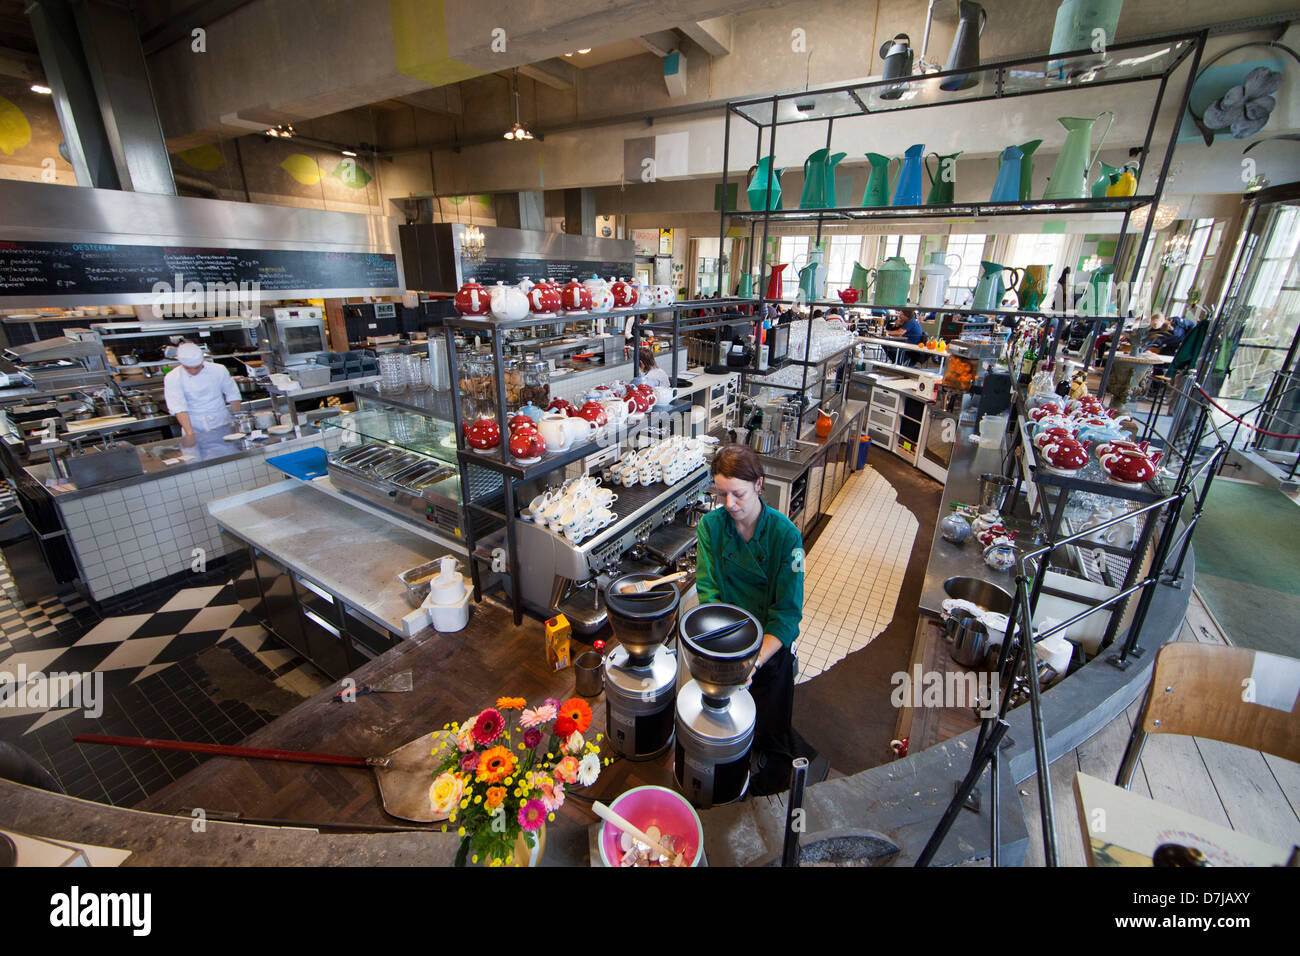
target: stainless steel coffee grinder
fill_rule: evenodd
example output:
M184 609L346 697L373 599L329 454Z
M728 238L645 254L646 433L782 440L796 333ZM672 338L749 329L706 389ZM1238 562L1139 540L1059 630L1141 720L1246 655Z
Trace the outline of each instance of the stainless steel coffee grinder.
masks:
M671 745L674 735L674 694L677 670L676 654L665 646L672 634L680 601L680 592L673 583L665 583L643 592L624 593L623 587L660 577L649 572L622 575L610 582L605 591L605 606L613 633L619 644L605 659L605 680L607 733L611 749L632 760L650 759L661 754Z

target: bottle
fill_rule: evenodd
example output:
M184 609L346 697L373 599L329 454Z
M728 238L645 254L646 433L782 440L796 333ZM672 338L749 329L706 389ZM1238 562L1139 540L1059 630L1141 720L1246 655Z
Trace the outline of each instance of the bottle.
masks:
M1024 382L1032 379L1038 359L1035 343L1031 340L1023 356L1020 368L1021 380Z

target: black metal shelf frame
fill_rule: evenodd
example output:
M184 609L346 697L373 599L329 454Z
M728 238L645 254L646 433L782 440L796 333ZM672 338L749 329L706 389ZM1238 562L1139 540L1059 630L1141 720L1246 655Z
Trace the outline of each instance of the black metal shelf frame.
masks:
M754 164L762 159L765 130L767 134L767 179L764 195L770 196L774 171L777 127L818 122L826 123L825 145L829 150L835 121L915 110L1141 83L1158 83L1146 130L1136 176L1140 183L1149 158L1155 127L1172 74L1190 59L1190 65L1176 116L1184 114L1209 32L1202 29L1110 45L1101 63L1093 50L1010 58L982 64L975 68L793 92L729 102L725 108L719 229L718 289L723 289L722 262L729 218L751 224L745 272L752 275L757 223L762 222L759 279L766 278L769 229L772 222L790 221L816 223L815 244L821 243L823 226L829 220L931 220L974 215L1057 215L1086 212L1118 212L1122 217L1111 268L1119 268L1132 213L1139 208L1157 209L1164 191L1180 125L1174 122L1152 192L1141 196L1002 203L989 202L926 206L784 210L728 210L726 202L733 116L757 128ZM982 78L971 93L937 94L937 82L945 77L967 74ZM1134 283L1155 218L1151 213L1145 219L1128 281ZM1122 326L1122 315L1088 317L1098 332L1112 322ZM1116 349L1111 350L1102 376L1102 391L1111 374ZM1066 322L1054 331L1049 354L1056 354ZM873 101L872 94L902 89L900 98ZM778 301L759 296L757 306ZM1146 52L1144 56L1122 58L1124 54ZM1125 73L1124 65L1140 67ZM794 109L782 116L783 105ZM1084 366L1092 361L1091 347Z

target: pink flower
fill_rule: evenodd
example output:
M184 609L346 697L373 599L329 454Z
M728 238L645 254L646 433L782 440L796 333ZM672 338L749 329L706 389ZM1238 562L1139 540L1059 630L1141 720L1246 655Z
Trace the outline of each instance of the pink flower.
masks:
M526 709L521 713L520 725L525 728L533 728L554 720L558 712L557 707L547 703L534 710Z
M541 741L543 737L542 732L538 729L533 727L526 730L524 734L523 741L526 747L530 749L535 748Z
M480 713L474 723L473 730L473 738L478 744L485 745L489 744L498 738L504 729L505 724L504 719L497 709L489 708Z
M559 809L563 805L565 798L564 783L556 781L552 786L541 788L540 793L541 798L548 812L553 812Z
M565 757L556 764L554 768L554 774L561 780L566 783L574 783L578 780L579 762L574 756L570 755Z
M547 811L545 805L537 799L531 799L520 808L517 819L521 827L528 832L535 832L541 827L545 819Z
M460 762L460 768L464 771L472 771L476 770L479 763L479 752L475 751L471 751L462 755Z

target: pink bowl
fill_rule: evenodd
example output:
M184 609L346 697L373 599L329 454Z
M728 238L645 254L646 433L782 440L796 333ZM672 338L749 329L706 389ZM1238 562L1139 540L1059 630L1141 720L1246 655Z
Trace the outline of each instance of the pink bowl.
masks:
M622 794L610 805L612 809L642 831L655 825L662 833L680 838L684 842L681 850L691 866L698 866L702 848L702 825L695 810L684 797L674 791L659 786L643 786L629 790ZM623 855L620 843L621 832L608 822L603 821L599 835L598 844L602 862L608 867L619 867Z

